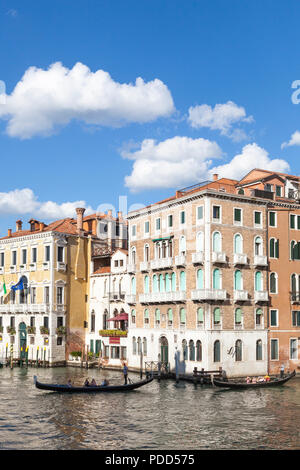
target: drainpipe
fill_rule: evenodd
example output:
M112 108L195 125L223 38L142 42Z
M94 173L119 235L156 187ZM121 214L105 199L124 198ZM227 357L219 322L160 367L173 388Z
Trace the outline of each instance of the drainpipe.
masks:
M266 284L268 295L269 293L269 270L270 272L269 265L269 233L268 229L269 217L269 205L267 202L266 209L266 239L267 241L266 246L267 264L268 262L267 271L267 280ZM267 311L267 363L267 370L268 376L270 371L270 365L269 367L270 361L269 332L269 324L270 306L270 302L268 302Z

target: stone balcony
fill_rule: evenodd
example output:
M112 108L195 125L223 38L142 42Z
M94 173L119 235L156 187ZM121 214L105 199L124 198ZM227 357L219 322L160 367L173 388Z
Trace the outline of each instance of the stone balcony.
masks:
M256 255L254 257L254 265L257 266L268 266L268 262L267 257L268 256Z
M141 294L139 296L139 302L142 303L148 304L153 303L157 304L158 303L165 303L184 302L186 299L186 292L184 291L177 291L173 292L157 292L153 293Z
M0 305L0 313L49 313L50 311L50 305L48 304L42 303L44 304L4 304Z
M254 300L256 303L263 302L268 302L269 298L268 291L255 291L254 296Z
M233 262L234 260L234 265L244 265L248 264L247 254L241 254L235 253L234 255Z
M226 253L224 252L212 252L212 262L215 263L220 263L225 264L227 262L226 257Z
M247 301L249 296L248 295L248 291L244 290L234 290L234 295L233 295L235 303L236 302Z
M144 262L140 262L140 271L145 272L145 271L149 271L150 269L150 262L148 261L142 261Z
M184 255L180 255L175 257L175 265L178 266L185 266L186 264L186 256Z
M191 291L191 299L195 301L203 301L208 300L219 301L226 300L227 296L227 294L226 290L222 289L197 289Z
M127 264L127 272L130 273L135 273L136 271L136 264L132 263L128 263L130 264Z
M125 298L125 302L130 305L136 304L136 295L130 294L132 295L126 295Z
M165 257L167 258L163 258L152 260L151 263L151 269L156 270L169 268L173 266L173 258L171 257Z
M192 253L192 263L195 264L200 264L204 262L204 253L203 251L199 251L199 252Z

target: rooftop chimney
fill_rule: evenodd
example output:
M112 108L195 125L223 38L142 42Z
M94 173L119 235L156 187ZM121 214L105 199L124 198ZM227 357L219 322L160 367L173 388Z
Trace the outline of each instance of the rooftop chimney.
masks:
M16 231L18 231L22 230L22 222L21 220L17 220L16 223Z
M123 211L118 211L117 215L119 220L122 220L123 217L122 212Z
M107 216L108 218L112 218L112 210L111 209L107 211Z
M213 181L217 181L218 179L218 174L213 174Z
M43 230L45 226L46 225L42 222L40 222L39 227L40 231L44 231Z
M83 215L85 211L85 208L76 208L77 218L77 232L80 233L83 231Z
M8 229L8 237L11 237L12 235L12 230L10 229Z

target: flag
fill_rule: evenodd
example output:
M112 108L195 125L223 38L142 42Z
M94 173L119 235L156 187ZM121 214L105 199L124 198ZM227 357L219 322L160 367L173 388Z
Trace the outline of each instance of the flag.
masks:
M5 281L5 279L2 284L0 286L0 295L6 294L7 292Z
M21 278L18 283L12 286L11 289L14 291L19 290L23 290L24 286L23 287L23 282L22 278Z

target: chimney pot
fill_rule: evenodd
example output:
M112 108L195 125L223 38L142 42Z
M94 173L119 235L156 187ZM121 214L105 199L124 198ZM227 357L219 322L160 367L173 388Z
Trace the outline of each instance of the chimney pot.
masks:
M17 220L16 223L16 231L18 231L22 230L22 222L21 220Z
M77 232L80 233L82 232L83 228L83 215L85 211L85 208L76 208L77 218Z
M216 174L213 174L213 180L216 181L218 180L218 174L214 173Z
M8 229L8 236L11 237L12 235L12 230L10 229Z

